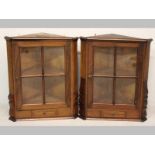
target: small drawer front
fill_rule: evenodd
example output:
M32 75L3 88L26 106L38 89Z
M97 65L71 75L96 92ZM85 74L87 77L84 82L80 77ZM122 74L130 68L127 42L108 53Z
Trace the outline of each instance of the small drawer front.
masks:
M126 118L125 112L117 111L103 111L102 113L102 117L109 118Z
M68 117L72 116L71 111L69 108L65 108L63 109L59 109L58 112L59 116L62 117Z
M32 117L36 118L34 117L41 117L39 118L43 117L42 118L46 117L44 118L49 117L55 117L56 115L56 110L44 111L46 110L34 110L36 111L32 111Z
M88 110L87 113L87 117L89 117L94 118L92 117L96 118L100 118L101 117L101 113L100 110Z

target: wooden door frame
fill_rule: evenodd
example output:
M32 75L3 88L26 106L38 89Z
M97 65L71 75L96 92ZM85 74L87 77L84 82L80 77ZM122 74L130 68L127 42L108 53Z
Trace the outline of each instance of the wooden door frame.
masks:
M96 41L91 41L87 43L86 54L87 55L86 62L87 66L86 64L86 90L87 94L86 99L87 103L86 108L91 109L95 108L108 109L115 109L117 110L121 109L125 110L126 109L131 110L138 111L141 104L141 96L142 96L141 92L139 88L142 82L142 62L143 54L141 50L141 43L136 43L138 42L133 43L129 42L114 42L116 41L111 42L110 40L110 42L104 41L106 42ZM94 55L93 48L94 46L101 47L129 47L129 48L133 47L138 48L137 55L137 68L136 75L137 73L136 88L135 95L137 103L135 107L135 105L115 105L115 108L114 106L105 104L93 105L93 76L94 60ZM89 96L90 94L90 98Z
M14 68L14 72L15 78L14 82L15 90L15 97L16 109L19 110L32 110L40 109L59 108L66 108L71 106L71 75L70 71L71 55L71 41L63 40L38 40L32 41L34 40L25 41L21 40L23 41L14 41L14 65L13 63ZM23 47L42 47L44 46L51 46L49 47L63 46L64 48L65 58L64 56L65 64L69 67L65 67L65 99L66 101L67 102L58 104L59 103L45 104L46 105L40 104L35 104L23 105L22 102L22 94L21 89L22 91L21 85L21 81L16 78L17 76L18 78L21 74L20 73L21 68L20 61L20 48Z

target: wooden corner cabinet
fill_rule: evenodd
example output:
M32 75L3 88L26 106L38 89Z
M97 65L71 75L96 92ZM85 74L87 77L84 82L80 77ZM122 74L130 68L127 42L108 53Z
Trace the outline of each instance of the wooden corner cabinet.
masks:
M14 37L5 37L7 44L8 61L9 81L9 92L10 116L10 120L15 121L18 119L49 118L56 117L77 117L78 114L77 99L77 38L74 38L62 36L43 33L39 33L37 34L33 34Z
M149 59L149 55L150 43L153 39L143 39L124 36L113 34L109 34L105 35L101 35L84 38L85 37L81 37L81 75L80 98L80 117L84 119L91 118L100 118L119 119L138 120L145 121L146 119L147 93L148 95L147 86L147 82Z

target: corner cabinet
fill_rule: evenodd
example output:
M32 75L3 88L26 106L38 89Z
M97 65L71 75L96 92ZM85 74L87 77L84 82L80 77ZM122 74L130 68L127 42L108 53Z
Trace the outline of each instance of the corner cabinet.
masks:
M87 38L81 37L81 74L80 99L80 117L84 119L91 118L99 118L122 119L127 119L140 120L145 121L146 119L147 93L148 94L147 86L147 82L149 59L149 51L151 39L143 39L124 36L112 34L103 35L88 37Z
M10 111L10 120L15 121L18 119L48 118L57 117L77 117L78 108L77 105L77 44L77 38L73 38L62 36L43 33L33 34L21 36L13 37L4 37L7 41L8 60L9 80L10 91L9 95Z

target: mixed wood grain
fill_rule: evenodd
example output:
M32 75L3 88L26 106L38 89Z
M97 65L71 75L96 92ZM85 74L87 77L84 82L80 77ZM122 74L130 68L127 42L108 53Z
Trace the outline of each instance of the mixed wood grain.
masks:
M77 106L77 59L77 46L76 44L77 38L66 37L54 35L44 34L33 34L35 35L30 35L15 37L6 37L7 43L8 59L9 81L10 95L9 93L10 113L10 118L13 122L17 119L31 118L62 117L77 117L78 113Z
M147 91L147 79L149 59L149 50L151 39L143 39L111 34L109 35L103 35L88 37L81 37L81 74L80 97L80 117L84 119L89 118L104 118L138 120L146 120Z

